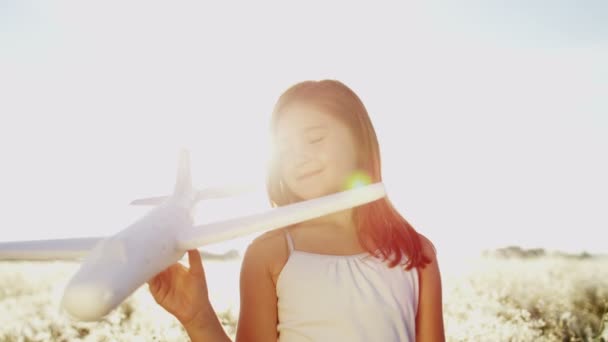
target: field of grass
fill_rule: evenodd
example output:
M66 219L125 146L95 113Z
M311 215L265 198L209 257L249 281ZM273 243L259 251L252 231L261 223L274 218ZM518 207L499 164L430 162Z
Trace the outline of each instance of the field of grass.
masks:
M524 258L487 255L457 264L441 264L443 280L444 319L448 341L608 341L608 258L587 256L583 258L548 255ZM187 341L187 336L179 323L154 302L145 285L140 288L116 310L98 323L73 321L59 311L59 302L65 285L79 265L71 262L0 262L0 341L68 341L72 340L93 341ZM225 262L207 261L205 265L212 302L227 332L233 337L238 315L238 283L240 260Z
M608 341L608 257L577 258L558 256L546 256L527 258L487 256L470 263L466 271L446 278L444 282L444 317L446 325L446 334L449 341Z

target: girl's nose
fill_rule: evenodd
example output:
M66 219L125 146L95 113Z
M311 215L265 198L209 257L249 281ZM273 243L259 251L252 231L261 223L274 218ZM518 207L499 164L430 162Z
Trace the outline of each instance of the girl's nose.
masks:
M296 167L299 167L300 165L309 161L314 157L312 149L310 145L305 142L300 142L295 145L293 151L293 160Z

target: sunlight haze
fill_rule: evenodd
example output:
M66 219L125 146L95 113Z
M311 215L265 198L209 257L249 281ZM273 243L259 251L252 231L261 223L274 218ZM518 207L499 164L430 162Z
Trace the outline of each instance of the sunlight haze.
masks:
M551 15L515 3L505 11L489 3L465 8L437 3L362 6L353 3L314 5L259 2L235 4L120 2L31 2L7 1L0 12L0 150L2 155L0 241L109 235L126 227L150 208L128 206L133 199L170 193L174 185L179 148L186 147L191 153L193 183L198 187L226 184L252 184L260 190L241 197L200 203L196 215L199 223L267 209L269 205L264 191L265 163L269 152L267 127L274 102L287 87L302 80L338 79L353 89L363 100L379 137L383 174L389 197L412 226L435 242L440 256L476 253L482 249L516 245L577 252L608 252L603 235L608 226L608 102L608 20L603 2L576 3L581 9L571 12L566 2L541 1ZM246 242L232 242L208 249L242 248Z

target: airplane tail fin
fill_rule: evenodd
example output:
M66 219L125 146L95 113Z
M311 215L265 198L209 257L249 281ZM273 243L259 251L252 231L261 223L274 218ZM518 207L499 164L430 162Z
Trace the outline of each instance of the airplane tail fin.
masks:
M177 177L176 183L174 189L174 195L184 195L192 191L192 184L190 168L190 157L188 149L182 149L180 152L179 159Z
M256 188L250 185L235 186L219 186L209 187L196 191L196 202L211 199L219 199L227 197L237 196L243 193L247 193L256 190ZM132 201L129 205L140 205L144 206L149 205L159 205L170 197L168 196L158 196L154 197L140 198Z
M216 199L234 196L244 193L251 192L257 189L250 184L230 185L209 187L196 191L192 187L189 150L183 148L180 152L177 176L173 196L177 196L190 199L192 204L202 200L211 199ZM171 196L158 196L136 199L129 204L133 205L159 205Z

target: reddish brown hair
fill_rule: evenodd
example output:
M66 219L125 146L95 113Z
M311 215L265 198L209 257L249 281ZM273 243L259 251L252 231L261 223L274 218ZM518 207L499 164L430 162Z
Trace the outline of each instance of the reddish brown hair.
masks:
M270 130L274 140L276 133L276 123L286 107L295 103L311 105L337 118L348 127L358 143L359 169L371 177L371 183L382 182L379 146L376 134L366 109L359 97L347 85L335 80L323 80L321 81L304 81L291 86L280 96L272 112ZM354 218L357 228L359 241L368 252L374 254L372 248L366 241L371 240L379 249L383 260L390 260L389 266L393 267L400 263L404 254L409 258L405 270L427 264L431 261L423 255L420 236L416 231L396 210L387 196L377 200L354 208ZM272 207L282 206L297 201L280 179L279 164L276 155L272 154L268 167L267 182L267 191Z

